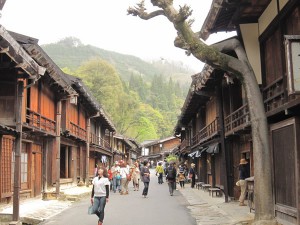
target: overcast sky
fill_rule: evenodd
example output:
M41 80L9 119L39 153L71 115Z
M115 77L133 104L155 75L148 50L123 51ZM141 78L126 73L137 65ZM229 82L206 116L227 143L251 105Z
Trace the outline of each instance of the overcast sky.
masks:
M164 58L167 60L172 60L179 61L198 72L202 69L203 64L196 60L193 56L187 57L183 50L174 47L173 42L176 36L176 32L173 26L166 18L162 16L146 21L127 15L127 8L136 4L140 0L32 0L7 0L2 12L2 16L0 22L6 29L12 31L39 39L39 44L44 44L56 42L66 37L72 36L78 38L85 44L89 44L100 48L117 52L136 56L147 60ZM211 0L174 0L174 6L178 8L179 5L189 4L193 9L193 15L190 17L196 19L192 29L196 32L200 30L211 5ZM207 42L209 44L233 35L231 34L218 34L211 36ZM150 0L146 0L146 7L153 10Z

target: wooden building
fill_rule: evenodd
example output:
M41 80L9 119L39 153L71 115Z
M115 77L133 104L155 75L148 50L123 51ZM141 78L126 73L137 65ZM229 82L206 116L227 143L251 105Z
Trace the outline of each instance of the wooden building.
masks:
M262 94L269 126L270 146L272 154L272 170L273 192L275 203L274 213L278 221L283 224L300 224L300 192L299 173L300 158L299 137L299 112L300 106L299 89L300 63L299 65L300 41L300 2L297 0L288 0L240 1L234 1L214 0L210 11L201 30L200 37L204 40L208 38L211 33L222 31L237 31L238 37L243 44L250 63L256 75L258 81L261 86ZM245 152L247 157L251 157L251 142L247 141L241 149L250 149L250 153ZM251 162L251 167L255 166L255 162ZM245 142L244 138L239 142Z
M113 162L121 160L127 161L127 163L131 164L135 162L140 154L140 147L139 143L135 140L131 138L128 138L120 134L114 134L113 137L113 146L112 144L113 152Z
M107 161L111 160L112 154L111 144L112 140L112 134L115 130L114 126L98 103L93 98L81 81L63 73L38 44L37 39L6 31L3 27L0 27L1 42L0 40L1 56L0 83L0 154L1 165L0 178L0 197L2 202L9 202L13 194L20 193L20 197L34 197L43 194L45 198L50 194L58 195L62 185L77 185L79 181L88 182L89 178L89 165L96 163L92 159L99 152L107 157ZM20 184L14 184L15 172L16 168L20 168Z
M19 197L20 192L30 196L34 196L40 194L41 190L41 176L37 178L28 174L28 169L32 170L36 168L37 175L41 175L41 166L40 149L32 144L33 148L31 150L27 149L27 143L22 140L23 133L22 126L26 121L26 102L24 101L26 94L26 89L24 92L24 87L28 87L30 83L38 81L45 73L45 68L41 67L23 48L21 44L15 40L13 36L0 25L0 33L1 39L0 44L1 54L0 61L1 65L0 74L0 159L1 163L0 174L0 196L1 202L10 201L14 190L17 195L14 197ZM14 179L15 176L20 176L20 179ZM29 166L28 162L33 162ZM33 42L37 40L32 40Z
M142 161L146 159L153 163L154 166L156 166L158 161L162 161L177 148L180 143L180 139L174 136L173 136L158 140L150 140L145 142L141 144L142 150L142 154L140 158L141 162Z

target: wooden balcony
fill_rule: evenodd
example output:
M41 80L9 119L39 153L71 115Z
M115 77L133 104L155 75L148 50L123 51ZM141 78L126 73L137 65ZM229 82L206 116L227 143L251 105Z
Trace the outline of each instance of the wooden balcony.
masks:
M86 140L87 138L87 134L86 130L82 128L78 125L71 122L69 122L69 127L70 135L74 136L75 137L82 140Z
M93 133L90 133L90 144L91 144L101 147L110 151L111 149L111 147L108 141L107 141Z
M225 125L225 136L227 136L236 133L240 131L245 130L245 128L250 126L251 121L250 120L250 116L249 111L248 104L246 104L244 105L235 111L225 118L224 127Z
M219 125L218 118L216 118L213 122L209 124L199 131L192 139L192 144L190 145L194 146L202 143L212 138L218 134L219 132L220 127Z
M56 128L56 121L54 121L50 119L45 117L38 113L33 111L28 108L26 110L26 124L28 127L38 129L39 131L46 132L50 133L55 134Z
M180 147L180 149L184 149L189 147L190 145L190 144L189 140L185 139L181 142Z

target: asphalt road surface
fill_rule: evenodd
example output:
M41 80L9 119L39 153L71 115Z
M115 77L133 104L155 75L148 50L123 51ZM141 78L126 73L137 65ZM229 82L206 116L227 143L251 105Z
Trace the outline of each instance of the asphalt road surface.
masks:
M168 186L166 182L162 184L158 184L157 179L152 169L151 179L147 198L143 198L142 195L143 183L140 184L140 190L135 192L131 181L129 185L129 195L121 195L118 193L111 192L109 201L106 205L103 225L196 225L196 221L189 213L186 201L179 191L174 191L174 195L170 197L168 190ZM61 213L45 221L40 224L47 225L96 225L98 220L97 215L88 215L87 211L90 204L90 198L87 198L75 203L69 208Z

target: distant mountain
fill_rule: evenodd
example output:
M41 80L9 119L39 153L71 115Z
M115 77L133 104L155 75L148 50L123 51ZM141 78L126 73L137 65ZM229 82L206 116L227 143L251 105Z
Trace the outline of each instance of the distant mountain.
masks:
M42 47L61 69L67 67L73 71L75 70L84 62L94 58L100 58L107 61L115 67L124 81L129 81L131 75L141 75L145 81L149 81L156 75L162 75L167 78L171 77L175 81L179 81L184 86L188 86L191 81L191 77L195 72L190 69L186 66L179 62L168 62L164 60L160 60L152 62L147 62L135 56L122 54L115 52L106 50L90 45L83 45L79 39L73 37L69 37L55 43L42 45Z

